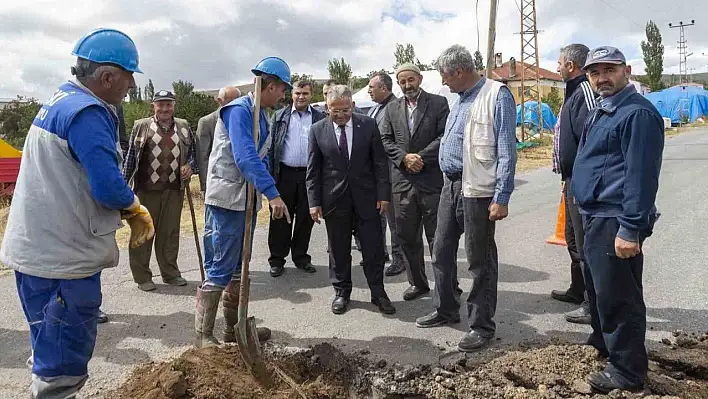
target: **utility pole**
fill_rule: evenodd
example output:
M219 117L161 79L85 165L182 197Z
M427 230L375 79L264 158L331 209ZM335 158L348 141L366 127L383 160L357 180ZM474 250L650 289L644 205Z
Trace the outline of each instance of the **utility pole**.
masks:
M680 84L688 83L687 78L687 60L688 55L686 54L687 48L684 28L686 27L695 25L695 20L691 20L691 24L684 24L683 21L680 21L678 26L672 23L668 23L670 28L680 28L680 38L678 42L679 55L680 59L679 71L680 79Z
M496 20L498 4L498 0L491 0L490 10L489 29L488 39L487 54L487 62L485 74L487 78L492 79L492 72L495 66L495 52L494 52L496 32Z
M525 102L528 100L537 100L539 125L539 138L542 138L543 122L541 95L540 87L538 43L537 37L538 35L536 13L536 0L521 0L521 29L520 33L521 39L521 117L522 141L526 141L527 137L525 123Z

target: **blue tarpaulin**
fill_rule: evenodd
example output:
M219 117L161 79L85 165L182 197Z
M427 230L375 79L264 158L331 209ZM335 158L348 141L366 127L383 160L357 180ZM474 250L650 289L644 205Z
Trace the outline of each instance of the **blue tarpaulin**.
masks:
M646 97L657 109L663 117L671 119L672 123L677 124L683 119L687 119L691 123L695 122L699 117L708 116L708 91L696 86L675 86L661 91L648 93Z
M539 125L538 110L538 103L535 101L526 101L524 108L525 114L524 121L526 124L536 128L537 129ZM549 105L545 103L542 103L542 112L544 129L553 131L557 119ZM521 105L519 104L516 111L517 116L516 121L517 126L521 126Z

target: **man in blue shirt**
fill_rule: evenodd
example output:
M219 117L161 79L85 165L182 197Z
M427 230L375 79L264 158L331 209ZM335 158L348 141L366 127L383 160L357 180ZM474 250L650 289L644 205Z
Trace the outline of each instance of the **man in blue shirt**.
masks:
M615 389L639 390L643 387L649 365L645 348L646 314L642 284L643 259L642 244L652 233L658 214L655 204L664 144L663 120L655 107L629 84L630 69L623 54L615 47L603 46L591 51L584 67L592 87L600 96L598 107L589 115L579 141L579 149L573 169L572 188L576 203L582 215L585 232L585 279L593 331L587 343L598 349L601 355L609 357L605 370L588 375L588 381L592 387L605 394Z
M267 156L272 138L269 134L267 119L263 108L275 106L284 95L286 89L291 88L289 66L279 57L267 57L252 69L252 74L262 76L261 109L255 111L253 94L235 99L220 109L209 160L205 194L206 214L204 245L206 280L197 291L195 321L196 339L194 345L198 348L219 345L212 333L219 303L223 291L224 342L235 342L234 327L238 320L238 305L240 293L242 250L246 223L252 223L255 227L257 212L260 208L262 195L267 196L273 219L285 218L291 222L287 207L276 187L276 183L269 173ZM255 204L247 204L247 183L252 184L257 192ZM254 142L253 120L254 112L259 112L259 141ZM264 340L270 336L270 330L259 327L259 339ZM246 221L246 206L255 208L252 220Z
M501 83L481 77L475 69L473 57L465 47L454 45L444 51L437 60L437 68L441 75L443 83L461 96L450 111L439 151L439 165L445 177L439 204L436 232L433 249L433 267L435 274L434 312L416 320L416 326L424 328L459 322L460 297L462 293L457 280L457 255L460 236L464 233L469 270L473 277L473 283L467 301L469 331L458 344L458 349L466 352L478 350L488 345L495 332L494 316L496 308L498 272L498 255L494 238L496 221L504 219L508 214L508 204L513 190L516 161L516 123L515 102L509 89Z

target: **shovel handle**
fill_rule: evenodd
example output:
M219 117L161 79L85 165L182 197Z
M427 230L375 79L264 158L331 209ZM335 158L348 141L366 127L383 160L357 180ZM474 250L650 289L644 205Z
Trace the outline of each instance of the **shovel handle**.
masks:
M190 210L195 242L199 264L201 277L201 282L204 283L205 279L205 274L202 255L200 246L196 220L193 202L191 194L190 186L191 180L187 180L185 184L186 193Z
M242 264L238 313L238 322L246 322L248 315L248 306L250 289L249 268L252 249L253 225L253 220L255 209L256 196L255 187L251 184L247 182L247 196L245 220L244 238L242 250ZM260 123L261 93L262 80L260 76L256 76L253 95L254 96L253 121L253 137L256 151L260 140Z

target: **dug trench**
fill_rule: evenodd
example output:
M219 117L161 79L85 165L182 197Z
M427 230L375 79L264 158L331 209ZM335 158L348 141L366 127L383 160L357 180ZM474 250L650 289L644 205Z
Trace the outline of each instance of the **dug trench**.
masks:
M650 364L646 388L640 395L616 390L607 395L595 394L584 380L587 375L604 367L605 363L592 347L554 342L539 344L525 344L517 347L464 356L448 364L416 365L387 364L384 360L371 360L366 351L348 355L326 342L310 348L295 348L269 343L263 347L268 371L273 372L278 368L292 380L288 383L274 372L272 387L264 389L246 369L236 346L225 346L198 350L190 349L171 362L146 364L137 368L120 388L108 394L108 398L127 399L233 399L240 398L279 399L370 398L374 399L523 398L685 398L689 399L708 398L708 334L685 333L680 331L659 343L648 344Z

